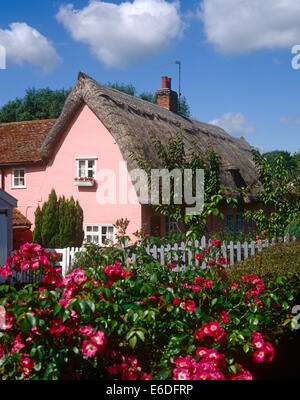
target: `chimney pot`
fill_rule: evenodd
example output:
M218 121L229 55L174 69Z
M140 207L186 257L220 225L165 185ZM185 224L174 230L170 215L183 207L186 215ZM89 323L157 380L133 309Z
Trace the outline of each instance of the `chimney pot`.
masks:
M166 76L162 76L162 88L168 88L168 77Z

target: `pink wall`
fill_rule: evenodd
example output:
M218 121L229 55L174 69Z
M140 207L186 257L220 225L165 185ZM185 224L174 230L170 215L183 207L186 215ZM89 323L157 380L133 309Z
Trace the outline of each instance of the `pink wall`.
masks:
M42 205L47 199L52 187L56 190L57 195L63 195L69 198L72 194L74 199L78 200L84 212L84 223L107 224L114 224L118 218L127 218L130 222L127 233L132 237L132 233L141 228L141 206L137 204L118 204L100 205L97 200L97 191L99 195L101 182L97 181L95 187L78 187L73 183L77 173L76 157L97 157L97 172L103 169L110 169L116 173L118 189L118 180L119 162L124 160L116 142L109 132L90 109L85 105L79 111L58 144L55 153L47 166L26 166L26 189L11 189L11 170L7 169L5 175L5 188L8 193L18 199L18 209L34 224L34 213L38 205ZM135 193L130 180L127 187ZM129 174L126 172L127 180Z

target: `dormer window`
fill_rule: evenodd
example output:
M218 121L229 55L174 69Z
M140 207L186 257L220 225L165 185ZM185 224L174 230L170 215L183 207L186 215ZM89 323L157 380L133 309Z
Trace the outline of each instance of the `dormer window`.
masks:
M26 176L25 168L13 168L12 171L12 188L26 188Z

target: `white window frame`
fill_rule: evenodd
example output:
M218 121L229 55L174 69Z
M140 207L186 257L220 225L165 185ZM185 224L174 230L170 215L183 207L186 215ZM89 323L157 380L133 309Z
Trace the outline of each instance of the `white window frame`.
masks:
M26 188L26 169L24 168L13 168L12 171L12 184L11 188L14 189L22 189ZM16 177L15 175L16 171L23 171L24 173L24 185L15 185L15 178L18 179L20 179L20 177Z
M116 228L111 224L99 224L91 223L87 223L85 224L84 225L84 239L86 243L96 243L94 242L87 242L87 236L89 235L94 236L98 236L99 240L99 242L95 244L97 244L101 246L105 246L104 242L103 244L102 241L102 229L103 227L108 228L113 228L113 237L112 244L115 244L116 242ZM98 227L98 232L88 232L87 229L89 227Z
M86 176L84 176L84 178L88 178L88 172L89 170L93 170L93 179L96 179L97 167L97 157L78 157L76 158L77 168L77 172L76 177L78 178L82 177L80 175L80 161L85 161L85 166ZM94 161L94 166L93 168L89 168L88 166L88 162L90 161Z

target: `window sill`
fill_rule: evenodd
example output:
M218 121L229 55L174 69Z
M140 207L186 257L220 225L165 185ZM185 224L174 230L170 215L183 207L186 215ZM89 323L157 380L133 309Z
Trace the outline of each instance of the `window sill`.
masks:
M27 186L12 186L10 189L14 190L17 189L27 189Z
M80 186L91 187L95 185L95 181L94 180L92 181L83 181L77 180L79 181L74 181L75 186Z

